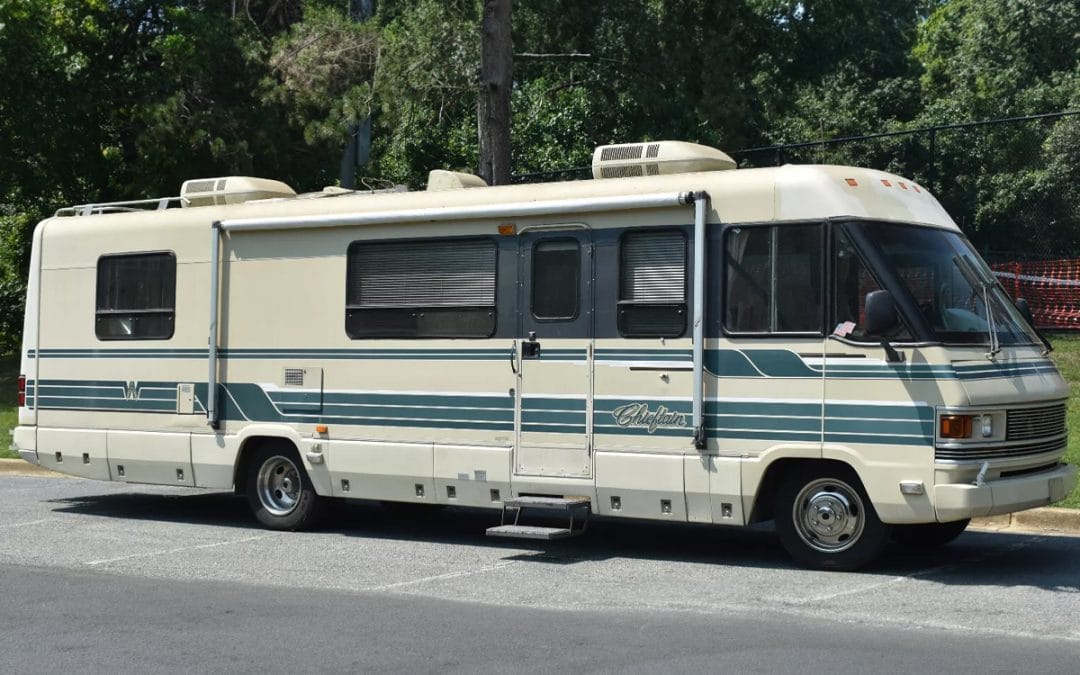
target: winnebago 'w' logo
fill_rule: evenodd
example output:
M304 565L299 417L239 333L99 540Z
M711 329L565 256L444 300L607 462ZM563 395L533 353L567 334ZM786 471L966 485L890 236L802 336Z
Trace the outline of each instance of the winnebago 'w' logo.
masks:
M135 401L139 400L139 394L138 381L127 381L124 393L124 397L126 400Z
M642 402L627 404L616 408L612 412L616 424L621 427L638 427L645 428L651 434L655 432L657 428L680 428L688 426L686 414L670 410L660 404L655 411L650 410L648 404Z

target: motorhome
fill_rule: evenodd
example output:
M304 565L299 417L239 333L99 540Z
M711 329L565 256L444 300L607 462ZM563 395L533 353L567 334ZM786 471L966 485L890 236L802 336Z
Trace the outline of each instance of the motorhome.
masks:
M474 176L433 170L427 190L355 192L334 189L299 195L278 181L239 177L187 181L176 198L73 206L40 223L33 234L14 445L27 461L83 478L243 491L260 523L272 529L305 529L336 499L493 508L491 535L547 538L579 534L590 516L740 526L773 519L781 543L800 565L851 570L877 559L891 539L896 546L939 545L959 536L971 518L1018 511L1062 500L1076 485L1076 468L1065 463L1067 387L1043 342L936 199L921 184L889 173L837 165L741 169L722 151L683 142L649 142L600 147L594 155L592 180L490 187ZM532 514L561 512L566 526L530 524Z

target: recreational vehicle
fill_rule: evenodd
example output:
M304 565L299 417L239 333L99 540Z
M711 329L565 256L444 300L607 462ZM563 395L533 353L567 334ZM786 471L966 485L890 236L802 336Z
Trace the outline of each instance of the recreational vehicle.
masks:
M1067 385L1047 356L1048 349L935 198L914 180L841 165L739 169L724 152L688 143L654 142L597 148L592 180L493 187L473 176L434 170L426 190L299 194L278 181L239 177L187 181L179 197L69 207L36 226L29 275L15 445L26 460L70 475L105 480L236 490L245 493L259 523L274 529L305 529L333 500L354 499L492 508L491 535L554 538L579 534L590 516L737 526L773 519L781 543L799 565L853 570L875 559L887 546L941 545L959 535L972 517L1013 512L1062 500L1076 485L1076 468L1065 463ZM566 516L565 527L535 525L532 516L547 511Z

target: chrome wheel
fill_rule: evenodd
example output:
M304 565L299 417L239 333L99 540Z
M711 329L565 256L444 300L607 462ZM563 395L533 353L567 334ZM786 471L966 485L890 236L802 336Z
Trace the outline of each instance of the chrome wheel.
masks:
M276 455L267 459L261 466L256 479L257 494L261 504L266 511L275 516L286 516L295 510L302 496L303 484L297 467L288 457Z
M799 491L792 505L792 521L799 537L809 547L822 553L836 553L848 550L858 542L866 523L864 505L856 489L844 482L833 478L819 478L808 483Z

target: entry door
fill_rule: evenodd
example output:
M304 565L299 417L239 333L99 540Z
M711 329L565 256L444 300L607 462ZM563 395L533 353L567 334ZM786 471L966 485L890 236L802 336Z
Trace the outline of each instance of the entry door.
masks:
M583 228L526 232L520 238L521 271L519 304L520 311L517 359L519 374L517 391L515 473L519 475L578 477L591 477L593 329L593 262L591 234Z

